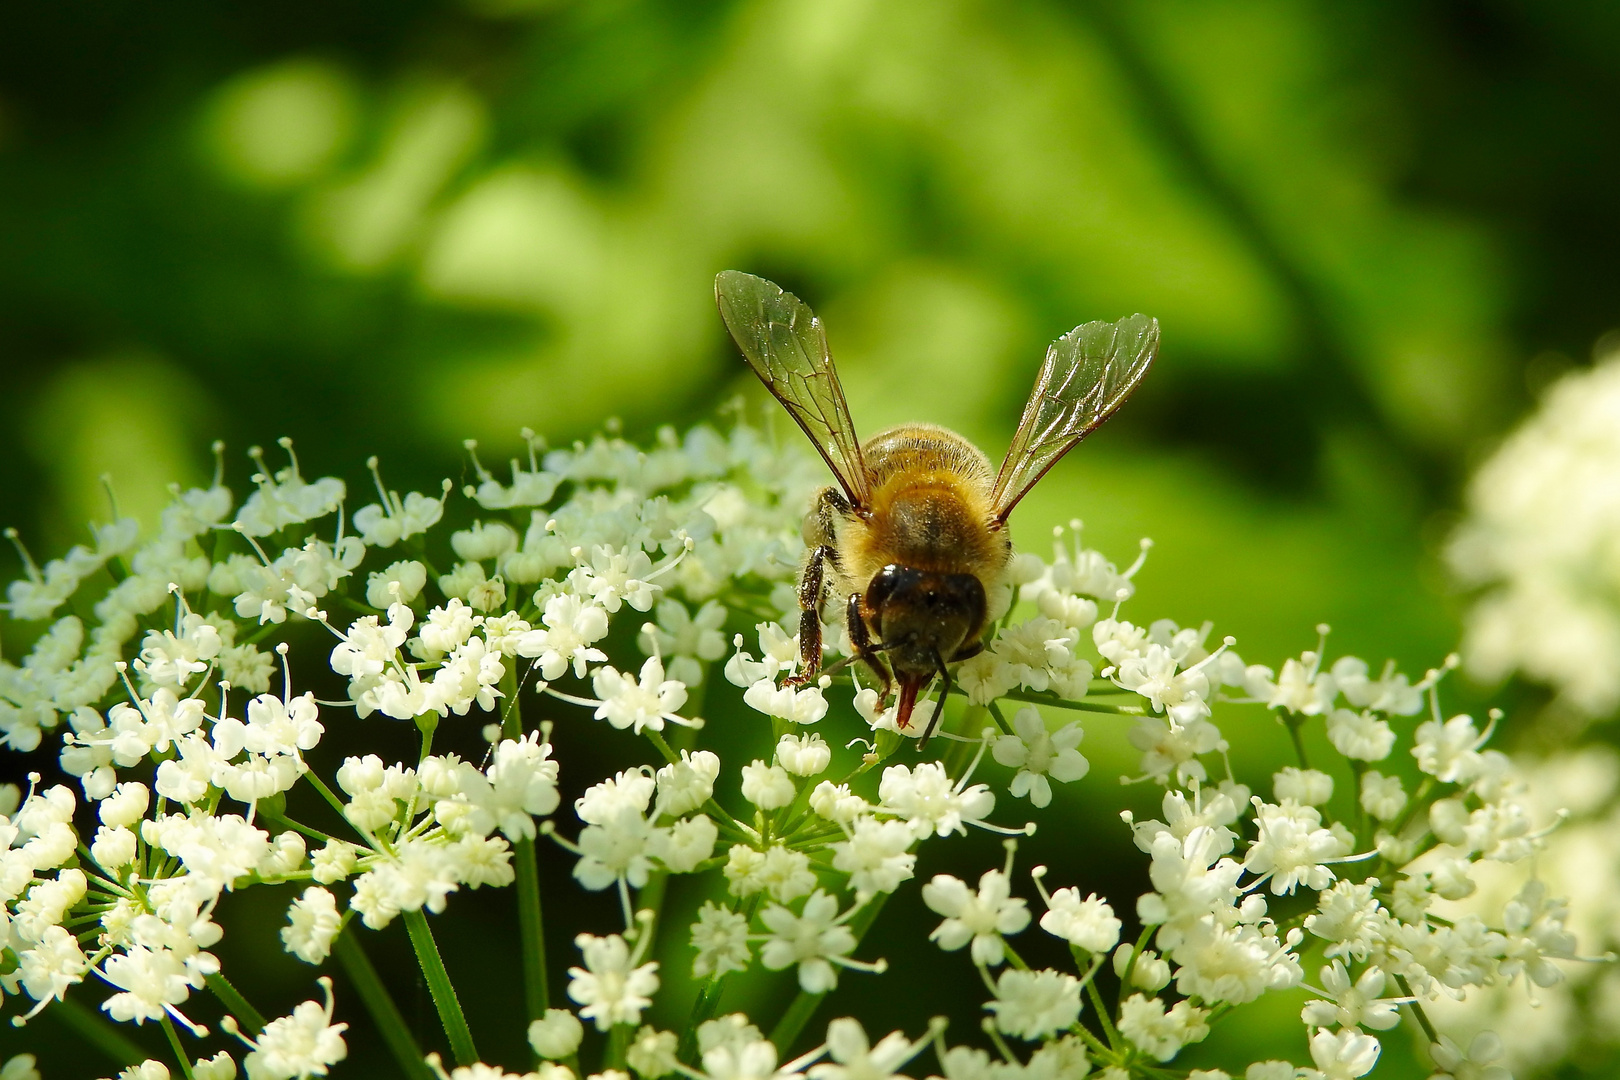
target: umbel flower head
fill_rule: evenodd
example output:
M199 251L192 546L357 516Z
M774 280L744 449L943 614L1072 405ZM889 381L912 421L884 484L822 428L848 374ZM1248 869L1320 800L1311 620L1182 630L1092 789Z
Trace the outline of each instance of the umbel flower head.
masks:
M1310 990L1300 1017L1311 1063L1240 1062L1192 1077L1361 1077L1402 1015L1456 997L1563 993L1581 919L1546 880L1556 866L1560 796L1583 785L1533 774L1490 745L1497 723L1441 710L1442 664L1418 678L1316 645L1269 667L1239 658L1232 639L1131 611L1148 545L1124 571L1063 529L1052 559L1018 554L1006 611L945 694L939 736L924 750L831 629L817 679L805 679L799 588L803 513L822 478L815 465L742 422L662 434L646 449L609 435L549 452L532 432L506 479L472 458L473 485L398 494L370 467L379 501L347 514L348 484L269 464L258 450L245 502L223 482L178 494L152 532L118 521L8 587L0 675L0 738L6 750L55 758L56 775L0 788L0 889L7 960L0 981L22 1022L96 981L101 1024L161 1025L179 1041L206 1038L194 997L219 997L245 1050L134 1068L210 1080L362 1075L376 1063L347 1061L351 1025L369 1024L410 1076L424 1067L398 1006L364 975L390 938L370 934L399 920L455 1066L430 1066L451 1079L640 1080L889 1080L931 1047L946 1080L1060 1080L1158 1070L1250 1003L1280 991ZM943 1043L943 1018L916 1040L842 1016L800 1057L782 1060L818 1000L845 979L884 979L892 954L934 947L986 992L980 1016L1004 1060ZM443 920L464 915L464 891L506 888L526 1039L544 1063L523 1075L478 1060L490 1018L462 1005L452 975L479 968L480 957L442 957ZM935 868L969 828L1022 837L1044 822L1113 835L1139 852L1150 890L1117 897L1014 874L1011 839L1002 865ZM359 994L340 1002L323 976L320 998L264 1020L257 971L229 964L246 891L285 907L278 941L300 963L340 962ZM1078 818L1107 793L1079 748L1087 729L1141 752L1129 781L1160 785L1160 818ZM1269 713L1313 751L1269 776L1234 775L1231 742L1251 737L1240 712ZM1505 1039L1434 1044L1437 1068L1490 1069L1513 1050ZM799 1001L783 1015L717 1014L735 987L774 980L758 999ZM891 896L929 908L938 919L872 934ZM544 947L568 938L579 952L564 986L549 984ZM1064 962L1033 968L1023 954L1035 921ZM1614 782L1580 809L1599 844ZM711 743L698 708L748 726ZM599 904L551 904L557 887L599 895ZM1059 880L1086 882L1085 861L1054 865ZM347 693L318 697L322 663ZM663 1031L676 992L688 1024ZM1065 785L1092 792L1062 808Z
M1480 591L1468 613L1462 653L1469 672L1484 680L1497 681L1516 671L1552 687L1569 710L1587 718L1609 716L1620 706L1620 491L1614 479L1620 472L1620 352L1610 351L1589 370L1571 373L1548 389L1536 411L1512 434L1470 480L1466 516L1447 548L1448 561L1461 582Z

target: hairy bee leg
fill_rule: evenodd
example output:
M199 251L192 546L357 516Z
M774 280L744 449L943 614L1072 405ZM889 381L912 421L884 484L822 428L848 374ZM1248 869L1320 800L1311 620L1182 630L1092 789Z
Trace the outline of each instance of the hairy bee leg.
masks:
M822 544L813 549L808 559L799 590L801 610L800 631L801 673L786 680L786 685L797 686L809 683L819 675L822 655L822 637L819 611L824 587L824 562L834 556L830 545Z
M857 593L851 593L846 609L847 630L855 658L864 662L881 683L880 701L887 699L892 685L890 672L874 648L869 631L861 612L861 596Z

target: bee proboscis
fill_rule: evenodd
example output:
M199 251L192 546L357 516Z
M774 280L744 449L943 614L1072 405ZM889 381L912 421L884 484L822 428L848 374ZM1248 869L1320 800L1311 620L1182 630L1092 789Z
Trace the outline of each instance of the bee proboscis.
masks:
M727 270L716 278L716 296L722 318L751 368L810 438L838 481L819 492L802 528L808 551L800 583L802 671L792 679L799 685L818 677L822 656L821 610L831 596L846 597L844 616L853 653L880 679L883 701L899 682L897 726L906 732L920 691L938 674L941 694L922 737L925 742L938 724L952 682L948 666L981 652L990 618L989 598L1003 593L1012 549L1006 522L1018 502L1060 458L1113 414L1137 386L1158 351L1158 321L1139 313L1111 322L1085 323L1052 342L999 472L973 443L944 427L918 422L889 428L862 444L855 431L820 320L798 298L763 278Z

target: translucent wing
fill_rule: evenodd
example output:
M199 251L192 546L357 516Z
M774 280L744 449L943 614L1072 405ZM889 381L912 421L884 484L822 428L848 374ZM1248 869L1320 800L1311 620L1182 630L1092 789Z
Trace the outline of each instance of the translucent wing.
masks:
M1155 355L1159 339L1158 320L1137 313L1113 323L1098 321L1080 325L1051 344L993 490L994 521L1004 523L1014 506L1063 455L1105 421L1122 405L1143 377Z
M752 369L800 425L827 462L855 508L869 505L869 480L845 399L831 359L822 325L807 305L768 280L735 271L725 271L716 276L716 298L723 320Z

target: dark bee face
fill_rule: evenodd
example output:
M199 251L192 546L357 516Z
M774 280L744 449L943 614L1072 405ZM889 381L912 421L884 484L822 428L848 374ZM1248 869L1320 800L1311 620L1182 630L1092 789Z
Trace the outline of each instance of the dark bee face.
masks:
M941 574L890 564L874 576L866 592L865 605L889 662L902 682L928 679L982 631L987 601L982 583L974 574Z

